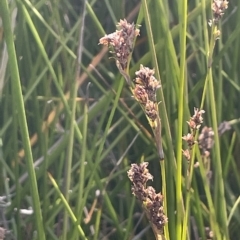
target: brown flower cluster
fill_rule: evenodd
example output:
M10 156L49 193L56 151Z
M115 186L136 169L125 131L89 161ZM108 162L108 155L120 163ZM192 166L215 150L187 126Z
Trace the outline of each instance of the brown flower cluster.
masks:
M145 202L147 198L146 188L146 182L153 179L153 176L150 174L148 168L147 170L148 163L146 162L144 162L139 165L135 164L131 164L131 168L130 169L127 173L129 178L133 184L132 191L135 196L142 202Z
M150 222L154 228L161 232L163 231L163 227L167 222L167 218L164 213L163 208L163 197L160 193L156 193L155 189L152 186L146 187L146 182L153 179L153 177L149 172L147 168L148 164L148 163L144 162L139 165L135 164L131 164L131 168L128 172L128 176L132 183L132 191L135 196L143 203L144 209Z
M115 58L118 69L119 68L120 72L124 71L127 67L128 61L129 61L129 57L133 49L134 40L137 35L139 35L139 31L134 24L134 23L130 24L124 19L125 20L120 20L120 21L117 25L118 30L117 30L113 33L110 34L103 37L99 40L99 44L101 44L109 46L112 48L112 53L114 58Z
M193 145L197 143L194 139L195 139L196 132L200 127L203 121L202 113L203 114L206 112L203 110L199 110L198 108L194 108L194 114L187 123L188 123L191 132L181 138L186 141L188 145L188 149L184 150L182 150L183 154L187 159L188 160L190 160L190 150L192 149Z
M131 90L135 99L140 103L143 110L153 131L154 135L159 156L162 161L164 159L164 155L162 147L161 132L161 123L158 111L158 105L156 101L156 90L160 88L160 84L154 76L154 70L148 68L141 65L140 70L136 72L136 78L133 82L132 79L129 75L128 67L135 38L140 32L133 23L131 24L124 19L119 22L117 26L119 28L115 32L105 36L99 40L99 43L111 47L113 55L116 61L116 64L121 74L125 79Z
M212 128L211 127L207 127L205 126L202 130L198 138L199 148L200 146L202 156L207 157L209 157L210 153L210 149L213 147L214 141L214 132Z
M135 88L133 89L133 93L136 100L141 103L146 114L152 122L155 122L158 116L158 109L156 101L156 90L161 86L158 80L153 76L154 74L154 70L149 68L142 65L140 65L140 70L135 73L136 77L134 81L135 83Z
M218 22L224 14L224 12L228 7L228 1L224 0L214 0L212 4L213 17L213 21L214 23L218 23Z
M161 87L161 86L158 80L153 76L155 72L154 71L154 70L149 68L142 65L140 65L140 70L135 73L136 74L136 78L134 80L135 85L133 90L132 91L135 99L141 104L142 108L146 115L148 119L148 121L153 131L160 160L164 160L164 155L162 147L161 132L161 122L158 109L158 104L156 100L156 93L157 89Z
M161 193L156 193L154 188L150 186L147 189L148 196L146 201L146 205L145 205L147 213L148 213L148 217L150 221L158 230L162 231L164 226L167 222L168 220L163 210L163 195L162 197Z
M195 131L199 129L203 120L202 114L206 113L205 112L204 110L199 110L198 108L194 108L194 114L187 123L188 123L189 126L192 131Z

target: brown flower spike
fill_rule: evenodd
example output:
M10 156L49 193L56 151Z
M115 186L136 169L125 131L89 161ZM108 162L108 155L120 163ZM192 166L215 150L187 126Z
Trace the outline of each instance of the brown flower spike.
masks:
M199 110L198 108L194 108L194 114L187 123L188 123L188 124L190 128L190 129L195 130L199 129L203 120L202 114L206 113L205 112L204 110Z
M143 87L145 90L148 96L148 99L153 102L156 102L156 93L157 89L161 87L161 86L158 80L153 76L155 72L154 70L147 67L145 67L142 65L140 65L140 70L135 72L136 76L136 77L134 81L137 87L139 85Z
M164 160L164 155L162 147L161 134L161 122L158 109L158 104L156 101L156 93L157 89L161 87L160 83L159 82L154 76L154 70L149 68L142 65L140 65L140 70L135 73L136 74L136 78L134 79L135 87L133 90L133 94L135 99L140 103L148 119L148 121L153 131L160 160Z
M188 143L188 149L184 150L182 150L183 155L185 156L187 160L191 160L189 159L191 158L190 151L194 145L195 144L198 142L194 140L195 138L196 132L200 127L203 121L203 117L201 116L206 112L203 110L199 110L198 108L194 108L194 115L189 119L191 120L187 121L188 124L190 129L190 133L189 133L181 138Z
M163 228L165 224L166 224L168 220L164 213L163 208L163 197L160 193L156 193L155 189L151 186L147 187L146 186L147 181L153 179L153 177L149 172L147 168L148 164L147 162L144 162L139 165L135 164L131 164L131 168L128 172L128 176L132 183L132 191L135 196L142 202L144 210L146 213L147 217L151 224L154 232L156 235L156 233L161 235L163 232Z
M199 136L198 140L200 149L201 149L202 156L207 157L209 157L210 153L210 149L213 147L214 141L214 132L212 128L211 127L207 127L205 126L202 130L200 135Z
M213 20L215 23L219 23L218 22L224 14L224 12L228 7L228 1L224 0L214 0L212 4L212 9L214 17Z
M146 199L147 196L145 191L146 183L148 180L152 180L153 178L153 177L149 172L147 168L148 164L149 163L145 162L139 165L135 164L131 164L131 168L128 172L128 176L131 181L133 184L132 188L132 192L139 200L143 202L147 200Z
M161 130L161 123L158 110L158 104L156 100L156 93L157 89L161 86L158 80L154 76L154 70L144 66L140 64L140 70L136 72L136 77L133 82L128 72L128 66L130 61L131 55L133 48L135 37L138 36L140 31L136 27L134 23L130 24L125 19L120 21L117 25L118 29L115 32L105 36L99 40L99 44L106 45L112 49L113 58L116 60L116 64L121 74L125 79L134 97L140 104L144 112L153 131L160 160L164 160L164 154L162 149Z
M134 24L134 23L130 24L124 19L125 20L120 20L120 21L117 25L118 30L117 30L113 33L110 34L103 37L99 40L99 44L102 44L112 48L112 52L111 52L116 61L116 64L119 70L124 76L125 78L129 76L127 76L125 71L126 71L128 64L129 60L130 61L129 57L133 49L133 46L135 37L139 35L139 31ZM127 78L128 84L130 85L129 79Z

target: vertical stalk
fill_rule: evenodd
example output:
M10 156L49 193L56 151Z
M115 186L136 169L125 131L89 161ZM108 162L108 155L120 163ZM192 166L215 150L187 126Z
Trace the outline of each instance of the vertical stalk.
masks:
M26 161L27 169L29 177L29 182L32 199L37 231L38 235L38 239L45 240L45 235L43 227L42 214L40 206L40 201L38 193L38 188L33 163L33 159L30 142L29 141L29 135L26 117L21 85L16 55L14 42L13 35L11 27L10 18L10 14L8 6L7 0L2 0L0 3L0 9L3 23L5 40L6 42L9 58L9 67L11 75L12 93L14 103L15 107L14 111L17 111L19 125L23 144L26 156Z
M210 100L211 117L214 133L214 143L215 141L214 150L215 154L214 163L215 169L216 175L215 173L214 200L214 205L216 209L221 209L221 211L213 212L213 219L219 219L220 224L223 229L224 239L229 239L229 236L226 221L227 223L226 201L225 203L224 189L222 169L221 160L220 150L220 146L218 132L218 126L216 106L214 89L212 71L213 52L214 50L216 39L216 35L218 28L215 22L213 20L212 24L211 29L210 43L208 43L208 39L207 26L204 32L205 40L205 47L207 55L207 73L202 99L201 106L202 108L207 92ZM203 1L203 8L205 5L205 1ZM219 229L218 226L213 226L217 229ZM205 17L205 9L203 9L204 15ZM218 216L215 215L218 213ZM208 91L207 89L208 86Z
M75 130L75 126L76 104L76 100L78 89L78 85L77 81L80 73L80 66L82 58L83 46L83 37L85 18L85 13L86 1L88 0L85 0L84 3L81 25L79 33L79 41L77 58L76 63L76 69L75 78L72 84L71 95L70 93L70 98L72 101L72 106L70 127L69 140L69 145L66 164L65 181L66 179L65 186L65 197L68 202L69 200L69 193L71 180L72 162L73 153L74 137ZM80 173L81 181L78 183L80 184L79 201L81 201L83 193L84 175L84 164L85 160L86 146L83 146L81 162L80 167L81 165ZM68 212L66 211L64 212L63 233L63 239L67 239L68 219ZM76 238L77 231L78 225L76 225L74 229L74 233L75 237L73 238ZM77 208L77 214L79 213L79 203L78 201ZM86 128L85 130L85 136L86 138ZM77 215L78 222L79 222L79 218ZM84 111L84 114L86 114L86 111ZM88 120L87 119L86 116L84 119Z
M160 160L161 173L162 179L162 191L164 199L163 205L164 209L164 212L166 216L168 216L167 207L167 199L166 182L166 178L165 165L165 161ZM167 222L164 227L164 235L166 240L170 240L168 224Z
M179 1L179 9L180 33L180 72L179 93L178 118L178 124L177 147L177 170L176 193L177 215L176 231L176 235L177 239L182 239L182 218L183 214L182 203L182 143L183 121L184 103L184 99L185 79L186 57L186 43L187 21L187 0L181 0L183 1Z

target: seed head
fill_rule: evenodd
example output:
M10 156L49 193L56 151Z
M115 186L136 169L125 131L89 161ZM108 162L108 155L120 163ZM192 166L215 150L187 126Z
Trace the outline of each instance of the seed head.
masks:
M228 7L228 1L224 0L214 0L212 4L212 9L214 18L213 19L213 20L216 24L221 18L224 14L224 12Z
M153 179L153 177L149 172L147 168L148 164L149 163L145 162L139 165L135 164L131 164L131 168L130 169L127 173L128 173L128 176L132 183L132 193L142 202L146 200L147 194L145 190L145 186L147 181Z
M199 144L199 146L201 150L203 156L208 157L210 154L209 150L213 147L214 141L214 132L212 128L211 127L207 127L205 126L202 130L200 135L199 136L198 140Z
M155 72L154 70L147 67L145 67L142 65L140 65L140 70L135 73L136 74L136 78L134 81L136 85L140 85L144 87L148 95L150 101L156 102L156 90L161 86L158 80L153 76Z
M202 114L206 112L203 110L199 110L198 108L194 108L194 115L189 119L191 120L187 122L189 126L192 130L196 130L200 128L201 124L203 121L203 119Z
M153 179L152 175L149 172L147 168L148 164L144 162L139 165L135 164L131 164L131 168L128 172L128 176L129 178L132 182L132 189L133 193L143 204L144 209L149 220L152 225L153 229L157 229L157 231L162 233L164 225L166 224L168 220L164 213L163 208L163 197L160 193L156 193L155 189L154 188L150 186L146 187L146 182Z
M161 194L161 193L156 194L155 190L153 187L149 186L146 190L147 194L146 207L147 212L150 222L159 230L163 230L164 225L166 224L168 220L164 213L163 208L163 197Z
M126 21L126 19L122 20L120 20L120 21L117 25L118 30L117 30L113 33L112 33L103 37L99 40L99 44L110 46L112 49L111 53L112 53L114 58L115 58L117 65L120 71L124 71L127 67L128 61L129 61L129 57L133 49L134 40L137 35L139 35L139 29L137 29L133 22L132 24L131 24Z
M153 102L149 100L149 102L148 100L145 107L145 111L147 115L152 122L153 122L157 119L158 115L158 113L156 107L156 103Z
M148 100L148 95L144 87L140 85L136 85L136 86L133 90L133 92L135 99L143 105L147 105L146 104Z
M188 146L191 150L192 146L197 142L194 140L194 136L192 134L188 133L188 134L182 137L182 139L186 141L188 145Z

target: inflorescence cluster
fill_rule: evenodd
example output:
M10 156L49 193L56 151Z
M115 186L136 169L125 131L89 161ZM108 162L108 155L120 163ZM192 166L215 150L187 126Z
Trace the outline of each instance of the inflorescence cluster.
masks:
M147 216L154 229L155 229L161 233L163 232L163 228L164 226L167 222L167 218L164 213L163 208L163 197L161 193L156 193L155 189L154 188L150 186L146 187L146 184L148 180L153 180L153 177L149 172L147 168L148 164L147 162L144 162L139 165L135 164L132 164L130 169L128 172L128 176L132 183L132 191L133 193L142 203Z
M118 30L115 31L115 32L105 36L99 40L99 43L107 46L111 48L111 52L118 68L120 72L125 79L131 90L134 98L139 102L144 112L153 131L158 152L160 159L163 160L164 158L164 154L162 149L161 134L161 122L158 109L158 104L156 100L156 91L161 87L160 83L154 76L154 70L144 66L140 64L140 70L135 72L136 78L132 80L128 72L128 65L130 61L131 55L133 48L135 37L139 35L140 31L137 28L134 23L130 24L125 19L120 21L117 25Z
M194 108L194 114L187 123L188 123L190 129L190 133L186 134L188 135L183 136L183 140L187 142L188 148L185 150L181 150L183 151L183 155L188 159L186 160L190 160L191 156L190 154L190 150L192 150L192 147L197 143L195 140L196 131L199 129L203 121L202 113L203 114L206 112L203 110L199 110L198 108Z

